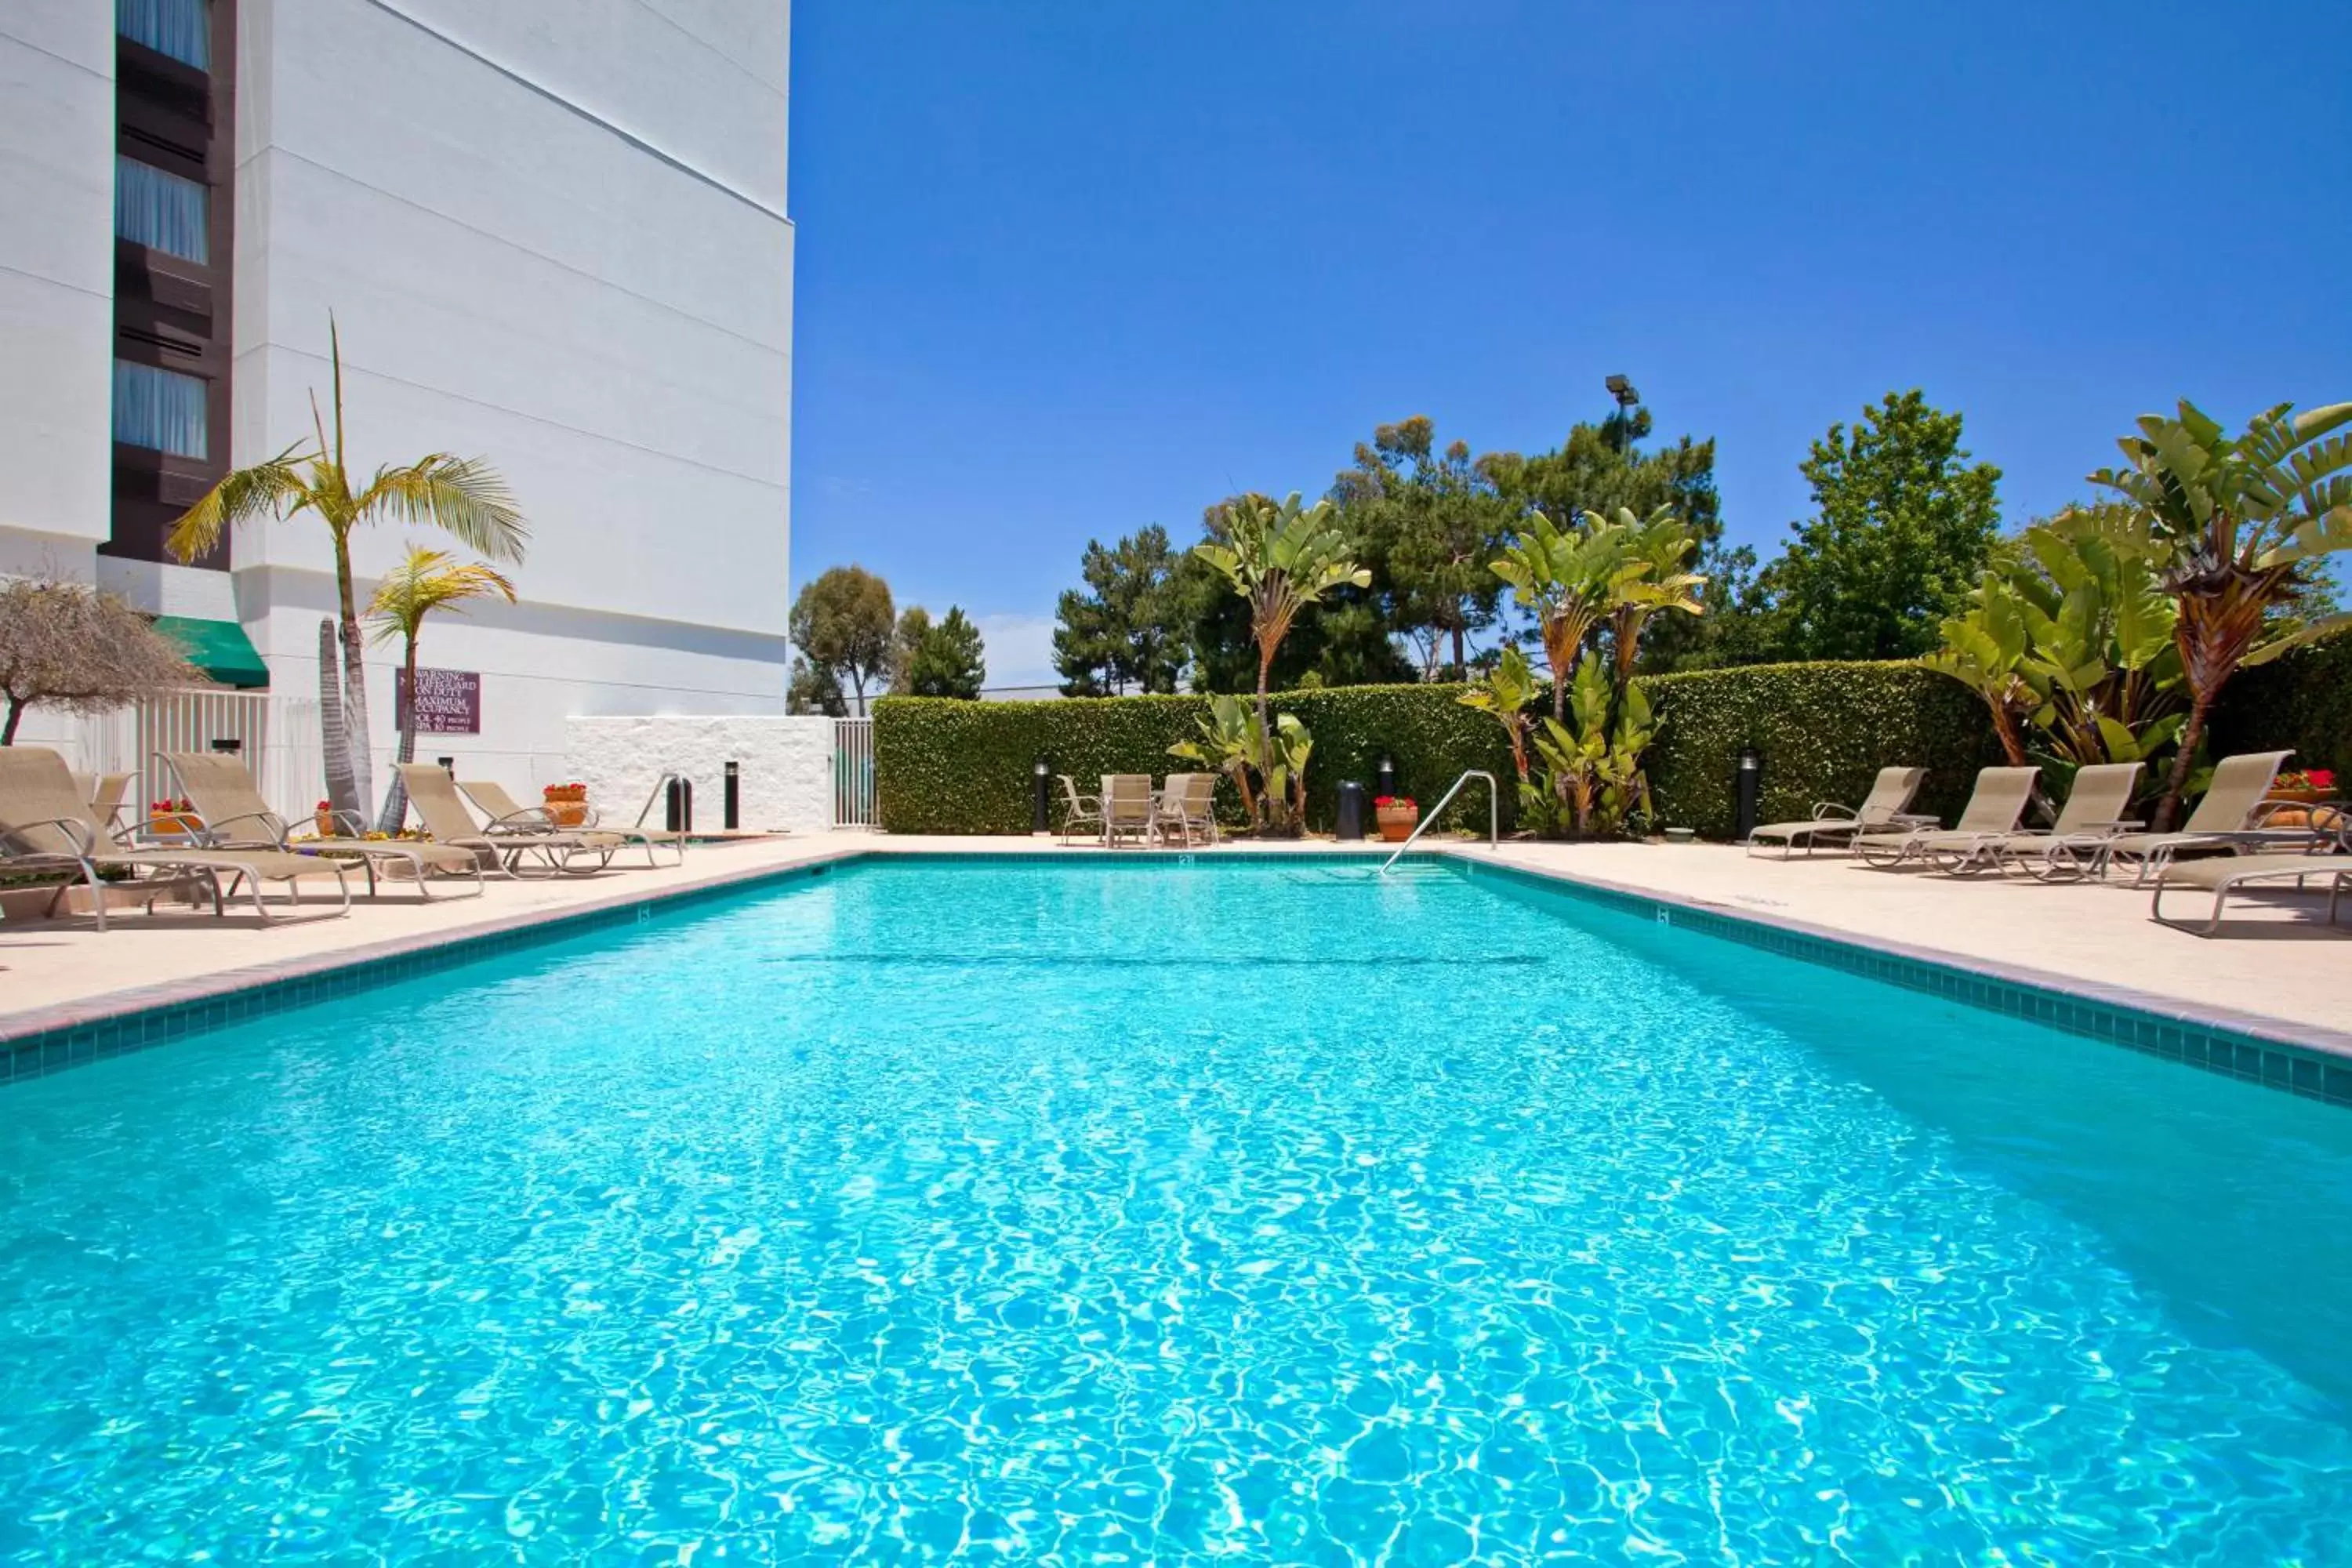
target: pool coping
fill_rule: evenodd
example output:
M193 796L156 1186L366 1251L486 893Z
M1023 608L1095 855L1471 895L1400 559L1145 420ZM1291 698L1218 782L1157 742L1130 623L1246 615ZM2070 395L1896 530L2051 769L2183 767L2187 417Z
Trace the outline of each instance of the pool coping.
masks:
M747 867L664 888L628 889L561 908L528 910L324 952L276 960L0 1016L0 1086L221 1026L420 976L492 954L533 947L756 888L821 875L835 867L862 861L1126 863L1189 868L1196 856L1160 850L1070 852L1015 839L1001 849L853 842L783 864ZM2352 1106L2352 1033L1841 930L1700 898L1496 858L1475 846L1443 844L1416 848L1411 858L1497 875L1795 958L2057 1027L2307 1098ZM1213 856L1217 861L1370 859L1386 851L1328 846Z

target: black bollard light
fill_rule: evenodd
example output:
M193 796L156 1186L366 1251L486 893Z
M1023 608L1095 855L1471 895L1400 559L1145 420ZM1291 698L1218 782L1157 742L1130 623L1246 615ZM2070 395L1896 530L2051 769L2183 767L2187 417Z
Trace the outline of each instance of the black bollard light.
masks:
M673 832L692 832L692 785L690 781L680 777L672 777L667 787L667 828Z
M1051 771L1046 761L1040 757L1033 763L1033 834L1041 836L1049 833L1049 815Z
M724 765L723 799L722 812L724 828L732 831L740 828L740 770L738 762L730 760Z
M1761 772L1764 759L1759 748L1751 745L1742 748L1738 754L1735 782L1736 800L1735 841L1745 842L1759 821Z
M1396 767L1392 758L1384 753L1380 758L1376 767L1375 798L1392 797L1398 794L1396 772Z

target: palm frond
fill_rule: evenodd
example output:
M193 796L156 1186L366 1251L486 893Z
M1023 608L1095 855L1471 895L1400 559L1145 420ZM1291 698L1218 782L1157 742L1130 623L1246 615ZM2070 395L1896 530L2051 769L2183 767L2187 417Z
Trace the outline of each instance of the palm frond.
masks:
M230 471L174 521L165 540L167 549L183 563L193 561L213 550L226 533L239 523L297 511L316 502L303 469L308 458L298 455L299 442L262 463Z
M380 468L352 505L354 515L365 519L381 513L398 521L440 527L469 549L496 560L520 561L530 532L504 480L484 458L462 458L438 452L405 467Z

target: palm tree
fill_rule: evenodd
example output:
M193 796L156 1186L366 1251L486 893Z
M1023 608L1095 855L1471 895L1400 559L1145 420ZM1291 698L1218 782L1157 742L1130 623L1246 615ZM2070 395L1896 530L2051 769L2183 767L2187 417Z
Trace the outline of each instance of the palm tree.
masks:
M478 553L503 561L520 561L529 532L511 493L487 460L435 453L403 467L383 467L358 487L346 465L340 341L331 316L333 424L331 442L313 394L315 447L296 443L266 462L230 471L175 522L165 542L173 555L187 563L211 551L229 530L241 523L314 512L328 528L333 549L340 611L340 693L330 627L321 626L320 686L327 793L335 810L359 812L373 795L361 626L350 565L350 536L361 525L384 519L436 525Z
M1631 681L1643 626L1652 615L1665 609L1698 616L1705 611L1696 591L1706 586L1706 576L1685 570L1696 541L1687 533L1669 504L1637 521L1630 508L1619 508L1613 523L1624 543L1625 559L1612 589L1615 604L1610 615L1617 687L1623 691ZM1599 513L1585 512L1587 527L1596 530L1610 525Z
M487 563L457 562L447 552L412 544L404 561L379 582L367 613L378 622L374 640L386 643L398 637L403 642L402 686L410 697L401 712L396 763L414 761L416 729L415 684L419 633L426 615L443 608L461 613L464 602L499 596L512 604L516 598L512 582ZM386 834L398 832L405 813L406 798L403 779L395 768L378 827Z
M1554 721L1564 721L1569 690L1582 647L1615 604L1615 588L1625 562L1625 545L1621 528L1587 512L1585 527L1559 529L1539 510L1532 514L1492 568L1510 587L1520 608L1535 617L1550 668Z
M2089 481L2118 491L2135 506L2171 560L2159 579L2179 605L2173 634L2189 695L2189 712L2152 824L2156 831L2168 831L2175 816L2216 698L2237 668L2266 661L2299 643L2352 622L2352 612L2282 628L2274 613L2295 595L2303 564L2352 544L2352 436L2327 437L2352 423L2352 402L2327 406L2296 416L2284 403L2253 417L2242 436L2229 437L2216 422L2184 399L2178 418L2145 415L2137 422L2139 434L2119 439L2126 466L2093 472Z
M1277 650L1298 614L1340 584L1369 587L1370 573L1354 563L1350 541L1332 521L1336 510L1328 499L1302 510L1300 495L1294 490L1278 507L1265 496L1244 496L1231 508L1226 543L1203 542L1192 552L1219 571L1251 608L1252 634L1260 654L1255 710L1262 745L1272 745L1268 713L1270 673Z

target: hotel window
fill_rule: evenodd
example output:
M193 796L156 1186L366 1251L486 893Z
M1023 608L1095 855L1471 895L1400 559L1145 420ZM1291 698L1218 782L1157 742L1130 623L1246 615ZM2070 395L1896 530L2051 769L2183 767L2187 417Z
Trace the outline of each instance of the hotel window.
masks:
M115 0L118 32L121 36L201 70L209 69L209 28L208 0Z
M208 384L204 379L120 359L114 362L113 392L113 437L116 442L201 459L208 457L206 414Z
M205 185L125 156L118 155L114 230L118 237L201 264L207 260L208 190Z

